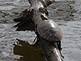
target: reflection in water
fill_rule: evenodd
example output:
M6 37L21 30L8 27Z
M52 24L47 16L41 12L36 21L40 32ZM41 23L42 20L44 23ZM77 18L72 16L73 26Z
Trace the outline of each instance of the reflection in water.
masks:
M43 55L42 54L42 50L38 47L36 45L32 45L34 46L28 44L28 43L21 40L17 39L18 41L16 45L15 43L15 46L13 50L14 50L14 54L17 55L24 56L22 57L17 61L44 61L42 59Z

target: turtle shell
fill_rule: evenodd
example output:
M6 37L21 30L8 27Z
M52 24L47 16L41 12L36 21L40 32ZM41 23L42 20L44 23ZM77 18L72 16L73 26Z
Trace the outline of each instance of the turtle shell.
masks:
M50 20L41 21L38 25L37 23L37 31L40 36L45 39L49 41L60 41L62 39L63 33L59 26L52 20L48 19Z

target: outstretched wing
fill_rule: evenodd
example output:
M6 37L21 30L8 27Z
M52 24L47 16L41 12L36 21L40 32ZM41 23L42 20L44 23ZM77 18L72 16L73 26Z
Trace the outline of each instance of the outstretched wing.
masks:
M40 0L43 4L46 8L47 7L51 4L55 2L55 0Z
M16 31L23 31L27 30L34 31L34 26L35 28L34 22L32 20L33 14L33 10L29 11L27 9L22 12L22 16L18 18L15 18L14 21L17 22L19 22L13 27L17 27Z
M42 2L42 4L46 7L47 7L51 4L55 2L55 0L28 0L28 1L32 6L33 2L40 2L38 1Z

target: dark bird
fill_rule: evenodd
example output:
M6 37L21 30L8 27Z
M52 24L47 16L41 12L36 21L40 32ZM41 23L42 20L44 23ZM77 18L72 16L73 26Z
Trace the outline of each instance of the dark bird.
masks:
M15 27L17 27L16 31L23 31L27 30L34 31L35 25L32 19L33 15L33 10L30 11L26 9L26 11L25 9L22 13L22 16L18 17L20 18L15 18L14 21L19 23L14 26Z

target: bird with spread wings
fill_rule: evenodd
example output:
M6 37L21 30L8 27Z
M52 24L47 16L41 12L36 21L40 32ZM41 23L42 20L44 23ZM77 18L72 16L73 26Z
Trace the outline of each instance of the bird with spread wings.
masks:
M16 22L18 23L13 27L17 27L17 29L15 30L19 31L23 31L27 30L34 31L35 29L35 25L32 18L33 18L33 10L30 10L31 7L30 8L23 11L21 13L19 17L14 19L15 23ZM47 7L54 2L56 1L54 0L29 0L27 1L31 4L29 5L33 7L34 6L32 6L34 2L38 2L39 1L44 5L44 9L40 9L41 11L46 12L47 15L48 13L47 8L45 7ZM41 16L43 17L42 14Z
M28 1L30 4L30 8L25 10L21 13L21 17L14 19L15 22L18 22L18 24L13 27L17 27L17 29L15 30L19 31L23 31L27 30L34 31L36 33L37 37L37 42L35 43L39 44L39 45L42 49L44 51L45 57L46 58L45 61L62 61L61 58L57 58L61 55L63 57L61 53L61 41L63 33L61 31L59 27L54 21L49 19L48 16L48 14L47 7L53 3L54 2L56 1L54 0L28 0ZM57 53L59 54L56 54Z

